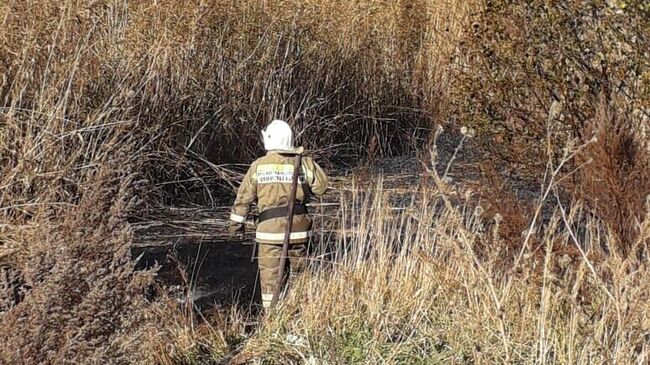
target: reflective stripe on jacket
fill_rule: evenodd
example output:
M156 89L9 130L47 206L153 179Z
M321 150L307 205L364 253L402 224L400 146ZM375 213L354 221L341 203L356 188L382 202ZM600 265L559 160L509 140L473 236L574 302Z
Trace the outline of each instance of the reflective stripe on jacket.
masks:
M241 184L229 218L233 221L240 223L244 222L249 211L250 204L256 202L260 212L276 207L287 206L292 183L294 158L297 153L303 153L303 148L290 151L272 151L252 163ZM320 196L325 193L328 179L321 167L311 157L303 157L296 194L296 201L306 203L312 195ZM281 244L283 242L286 223L286 217L278 217L260 223L257 228L256 240L261 243ZM294 216L290 243L302 243L307 242L312 233L311 229L312 221L308 215L304 214Z

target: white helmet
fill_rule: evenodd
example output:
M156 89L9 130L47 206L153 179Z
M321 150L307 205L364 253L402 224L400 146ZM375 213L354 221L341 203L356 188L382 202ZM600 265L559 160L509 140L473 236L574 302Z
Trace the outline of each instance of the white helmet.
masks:
M284 121L280 120L273 120L262 132L265 150L269 151L274 150L293 150L293 135L291 127Z

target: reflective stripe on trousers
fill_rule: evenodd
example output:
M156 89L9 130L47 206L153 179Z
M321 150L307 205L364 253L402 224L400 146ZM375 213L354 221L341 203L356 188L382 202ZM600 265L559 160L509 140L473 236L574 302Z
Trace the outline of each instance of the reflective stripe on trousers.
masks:
M263 308L269 308L271 305L273 297L273 294L271 293L262 293L262 302Z
M274 233L256 232L256 239L259 240L270 241L274 241L278 243L283 243L285 237L285 233ZM313 232L311 231L293 232L290 235L290 240L297 240L306 239L313 236Z

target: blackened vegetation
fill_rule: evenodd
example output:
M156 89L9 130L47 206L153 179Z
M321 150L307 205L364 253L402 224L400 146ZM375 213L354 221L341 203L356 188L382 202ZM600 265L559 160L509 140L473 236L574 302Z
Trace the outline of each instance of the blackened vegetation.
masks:
M155 214L131 223L136 234L132 251L133 257L139 257L136 267L140 269L157 267L158 273L156 279L160 290L155 294L165 294L172 298L181 306L188 306L198 311L205 311L215 306L225 308L235 305L242 313L257 313L260 297L257 281L257 263L252 260L256 254L252 239L252 226L241 240L228 236L227 230L228 216L226 209L164 207Z

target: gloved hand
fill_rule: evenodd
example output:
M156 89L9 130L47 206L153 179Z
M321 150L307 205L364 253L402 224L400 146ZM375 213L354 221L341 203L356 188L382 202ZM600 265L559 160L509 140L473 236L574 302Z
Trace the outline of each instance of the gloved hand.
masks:
M243 235L244 231L245 231L245 227L243 223L231 222L229 228L229 233L231 238L236 238L242 235Z

